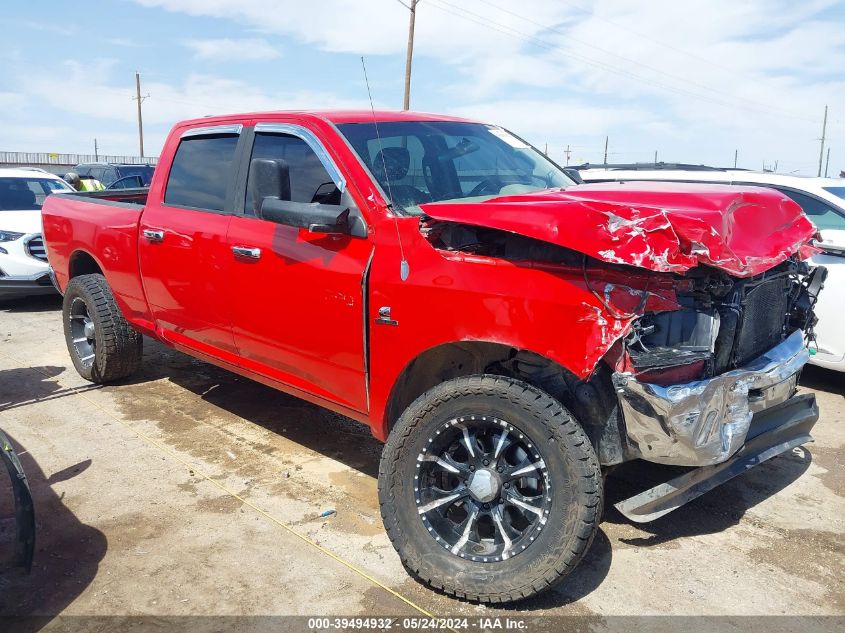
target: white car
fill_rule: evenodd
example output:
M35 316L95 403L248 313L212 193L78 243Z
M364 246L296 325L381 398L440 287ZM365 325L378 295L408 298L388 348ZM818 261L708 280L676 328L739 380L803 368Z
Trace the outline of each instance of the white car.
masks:
M34 169L0 169L0 299L30 295L56 293L50 277L46 251L42 235L41 208L46 197L52 193L74 191L71 187L60 178L50 173Z
M798 203L810 219L820 230L822 241L819 245L825 252L811 258L814 264L826 266L828 273L825 288L815 309L819 322L815 329L817 349L811 359L811 363L839 371L845 371L845 327L836 326L839 319L845 315L845 179L806 177L763 172L690 166L686 169L651 169L646 165L631 166L611 166L596 168L580 168L580 175L585 183L624 181L666 181L763 186L777 189Z

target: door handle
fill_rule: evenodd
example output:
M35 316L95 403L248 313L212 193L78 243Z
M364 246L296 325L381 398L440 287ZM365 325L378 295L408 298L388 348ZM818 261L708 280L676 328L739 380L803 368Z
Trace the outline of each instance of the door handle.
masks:
M261 254L261 250L259 248L255 248L240 246L232 246L232 252L237 256L238 256L255 260L260 259Z
M150 242L162 242L164 238L164 231L162 230L144 229L142 232L143 236Z

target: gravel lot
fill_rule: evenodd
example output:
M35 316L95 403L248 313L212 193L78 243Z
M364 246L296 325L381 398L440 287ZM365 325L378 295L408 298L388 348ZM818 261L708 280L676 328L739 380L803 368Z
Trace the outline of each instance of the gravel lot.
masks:
M582 615L602 619L614 615L845 615L845 452L845 376L809 367L803 376L803 389L817 393L823 415L814 432L816 443L774 459L655 523L635 526L610 508L585 562L560 589L506 611L457 602L427 590L408 578L381 527L375 486L380 446L363 426L146 340L143 371L125 384L98 388L84 382L71 367L61 332L60 299L48 297L0 303L0 425L21 452L35 498L38 529L34 568L30 577L0 577L0 613L23 615L182 615L187 614L420 615L420 609L435 615ZM609 478L606 495L611 502L624 498L657 469L634 464ZM337 512L324 519L319 515L330 508Z

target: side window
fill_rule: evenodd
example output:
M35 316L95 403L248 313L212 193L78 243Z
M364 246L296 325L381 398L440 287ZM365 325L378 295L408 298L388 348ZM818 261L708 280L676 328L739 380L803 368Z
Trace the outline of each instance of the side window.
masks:
M309 203L316 202L335 205L340 204L340 192L331 177L310 146L303 140L295 136L275 133L256 133L251 159L267 159L284 161L288 167L290 183L290 202ZM253 194L253 174L250 168L247 184L245 207L245 214L256 215L258 203Z
M165 204L211 211L224 211L227 185L232 173L234 157L238 139L237 135L194 136L182 139L177 150L170 170L164 198Z
M819 229L842 228L843 224L843 216L835 210L829 205L823 201L808 195L785 189L779 189L779 191L792 199L799 204L804 212L809 218Z
M90 173L91 178L93 178L101 182L102 182L103 176L105 170L100 167L94 167L96 168L91 168Z
M101 179L98 179L104 184L109 184L117 180L118 178L117 170L114 168L108 168L110 169L105 169Z

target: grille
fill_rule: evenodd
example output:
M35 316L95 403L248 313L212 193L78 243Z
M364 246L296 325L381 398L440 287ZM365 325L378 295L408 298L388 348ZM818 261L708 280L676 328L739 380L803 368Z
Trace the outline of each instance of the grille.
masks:
M29 240L26 245L26 252L32 257L45 262L48 261L46 250L42 236L38 235Z
M789 277L780 276L746 289L742 318L735 342L735 363L740 366L758 357L782 341L784 334L784 326L788 309L789 293Z

